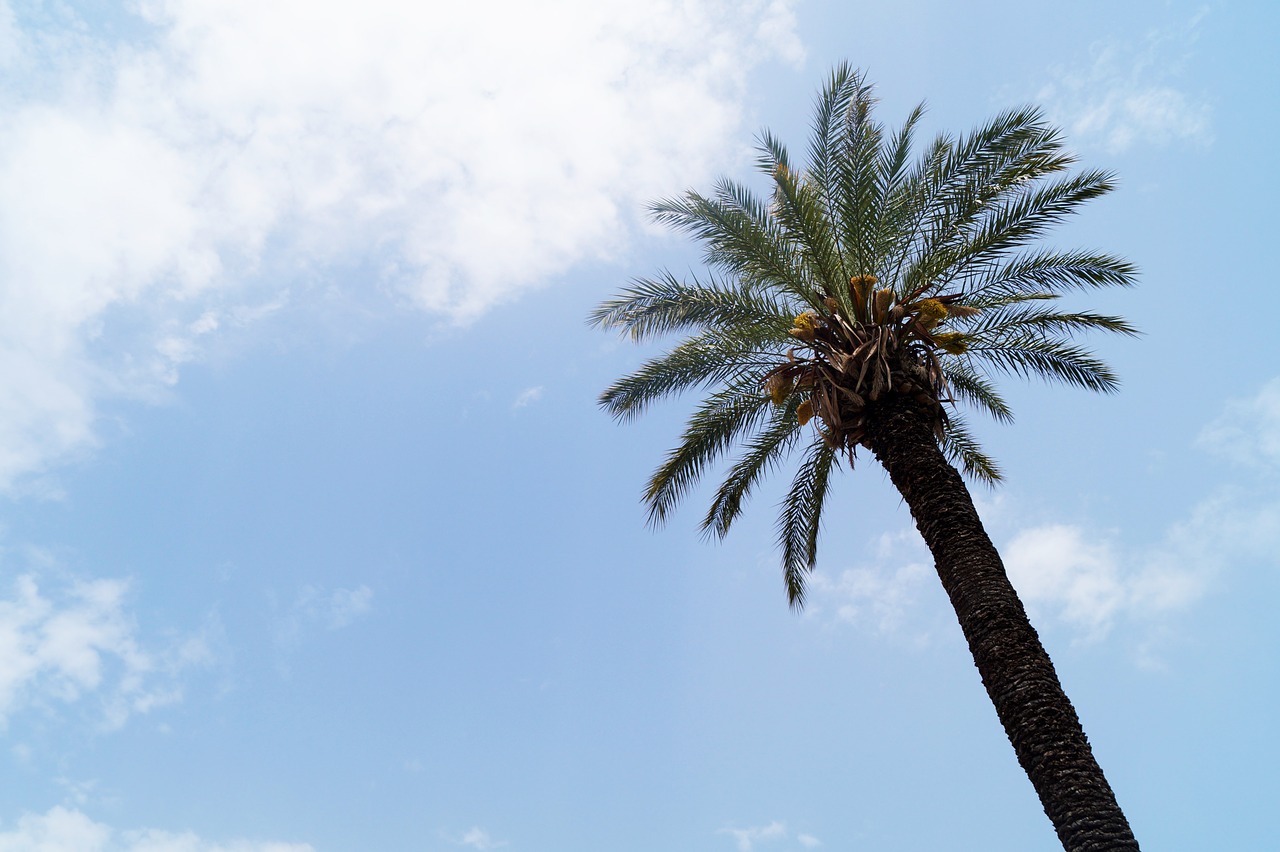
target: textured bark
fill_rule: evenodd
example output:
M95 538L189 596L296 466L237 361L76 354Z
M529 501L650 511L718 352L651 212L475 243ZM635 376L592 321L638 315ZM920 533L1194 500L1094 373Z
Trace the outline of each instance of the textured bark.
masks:
M868 408L864 438L905 500L934 559L940 579L952 603L982 679L1008 737L1064 847L1069 852L1096 852L1138 849L1138 844L1096 760L1077 716L979 518L963 480L938 449L927 409L911 399L892 394Z

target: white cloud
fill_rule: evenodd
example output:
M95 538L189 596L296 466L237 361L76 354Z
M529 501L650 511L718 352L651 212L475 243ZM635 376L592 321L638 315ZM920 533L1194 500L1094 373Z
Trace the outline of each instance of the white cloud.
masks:
M1097 639L1122 620L1147 621L1183 609L1202 597L1220 573L1232 566L1276 562L1274 553L1280 546L1280 502L1274 496L1223 488L1196 504L1187 515L1170 526L1162 541L1146 546L1124 543L1115 532L1101 533L1075 525L1052 524L1028 528L1016 534L1001 550L1012 581L1037 620L1047 617L1076 629L1083 640Z
M494 840L486 829L478 827L472 827L453 842L457 845L467 846L483 852L508 845L506 841Z
M1142 569L1134 583L1135 603L1144 610L1160 611L1186 606L1205 593L1211 580L1224 570L1251 565L1277 567L1280 548L1280 497L1271 486L1270 490L1253 491L1224 486L1197 503L1186 518L1172 525L1164 540L1142 564Z
M817 838L808 834L802 833L797 836L797 840L804 848L816 848L822 845L822 842Z
M1276 565L1280 548L1280 500L1274 492L1223 487L1194 504L1185 516L1172 523L1158 542L1141 544L1126 542L1116 530L1098 530L1077 524L1048 523L1018 529L997 544L1009 576L1037 625L1067 627L1080 642L1097 641L1119 623L1146 623L1176 613L1200 600L1223 571L1243 565ZM847 623L879 633L914 636L919 641L927 640L928 632L921 632L918 608L925 587L937 583L931 560L914 528L880 536L874 562L847 569L831 579L819 569L809 580L811 594L805 617ZM1005 516L997 525L1012 526L1017 519Z
M96 822L78 810L56 807L43 814L24 814L9 831L0 824L0 852L314 852L314 847L308 844L238 840L223 843L207 841L190 832L174 833L153 829L133 831L118 831L104 824Z
M1267 383L1252 399L1229 402L1225 412L1205 427L1198 437L1198 445L1220 456L1247 468L1280 467L1280 377Z
M1122 542L1116 532L1101 533L1073 525L1050 524L1023 530L1012 537L1002 550L1011 578L1028 605L1081 630L1086 638L1100 636L1121 619L1150 619L1185 608L1203 596L1223 571L1246 565L1277 566L1280 549L1280 498L1273 473L1280 460L1280 379L1272 379L1251 399L1233 402L1200 433L1198 445L1261 475L1254 485L1220 486L1192 505L1185 516L1170 525L1160 541L1145 546Z
M368 613L372 607L373 592L368 586L362 585L354 589L340 588L331 593L319 610L319 614L326 627L331 630L339 629L348 625L358 618Z
M895 533L883 533L876 542L874 562L843 570L832 579L819 568L808 580L810 595L805 611L807 617L819 618L833 616L839 621L870 628L886 634L902 628L923 586L937 581L932 559L916 531L912 528Z
M731 828L723 828L717 833L729 835L734 838L737 849L741 852L752 852L758 844L785 839L787 835L785 824L777 821L772 821L768 825L741 829Z
M78 811L55 807L45 814L27 814L22 816L13 831L0 831L0 852L30 852L35 849L44 852L99 852L105 849L111 833L107 827L96 823Z
M1021 528L997 545L1011 580L1038 625L1067 627L1080 642L1100 639L1122 621L1148 621L1184 608L1201 597L1214 576L1234 561L1264 557L1269 546L1280 547L1280 502L1250 499L1238 491L1222 490L1196 505L1187 517L1172 525L1162 542L1137 548L1122 541L1115 531L1100 532L1080 525L1053 523ZM916 641L927 641L929 635L919 617L920 600L927 587L938 583L931 559L914 528L881 536L874 562L845 570L831 580L820 570L809 579L811 594L805 617L850 624L882 634L914 637Z
M138 5L131 40L108 42L74 19L74 6L51 13L0 3L0 65L7 66L0 139L0 485L93 446L97 404L109 397L143 394L177 380L177 369L244 304L275 303L287 292L292 303L336 284L338 268L360 269L358 286L463 322L584 260L617 252L643 200L709 178L738 148L748 73L764 61L799 58L790 0L518 3L500 0L443 6L372 0L357 5L311 0L150 0Z
M84 780L75 780L64 777L59 777L54 779L59 786L65 791L63 803L72 803L79 806L84 806L92 800L97 792L99 783L96 779Z
M525 407L539 400L543 393L543 386L536 386L524 390L518 395L512 405L513 410Z
M1021 527L1015 507L1000 498L983 503L982 511L1013 583L1038 625L1064 626L1085 643L1103 637L1118 624L1136 624L1148 628L1199 601L1224 572L1250 566L1280 568L1280 497L1273 472L1280 463L1280 379L1273 379L1250 399L1232 402L1201 433L1197 444L1262 475L1252 484L1217 487L1190 504L1154 542L1127 541L1120 530L1099 529L1079 524L1045 523ZM879 537L872 562L845 570L833 578L819 570L810 579L811 601L805 615L851 623L883 632L900 632L919 621L913 613L926 584L936 584L931 558L914 528Z
M1079 527L1063 525L1047 525L1024 530L1002 548L1003 559L1011 579L1027 606L1049 608L1054 616L1089 632L1097 632L1111 623L1117 611L1125 602L1128 592L1119 575L1119 565L1109 541L1091 541Z
M93 693L99 701L103 724L110 728L120 727L132 715L181 700L181 690L175 678L182 669L208 660L208 650L200 639L190 638L158 651L145 649L139 642L135 625L124 607L128 584L120 580L72 580L63 586L42 590L35 574L18 575L0 601L0 723L29 706L47 706L74 703Z
M345 628L372 611L374 592L365 584L354 588L337 588L330 591L318 586L307 585L300 589L292 604L282 615L276 625L275 638L277 649L281 653L280 666L284 668L287 655L298 647L306 636L317 630L334 631Z
M1180 27L1151 31L1136 45L1111 41L1094 43L1089 66L1054 69L1053 82L1043 88L1035 97L1057 122L1064 124L1071 139L1080 144L1099 144L1116 154L1138 144L1145 147L1183 142L1205 145L1213 140L1208 102L1175 86L1175 82L1189 55L1205 12L1204 8Z

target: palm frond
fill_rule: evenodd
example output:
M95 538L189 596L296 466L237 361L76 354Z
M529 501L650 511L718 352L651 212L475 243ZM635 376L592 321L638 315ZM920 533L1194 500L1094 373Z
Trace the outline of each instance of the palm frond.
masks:
M763 203L745 187L727 179L717 183L715 198L707 198L691 191L682 199L669 199L654 204L650 211L654 220L690 233L703 243L708 264L718 267L745 283L772 285L803 299L811 298L812 272L799 252L794 249L783 230Z
M882 267L904 232L910 232L913 207L900 194L910 178L908 163L916 127L924 115L924 104L915 107L891 141L882 147L877 165L877 176L879 203L874 242L875 266ZM882 275L886 270L880 269Z
M1068 336L1074 333L1101 330L1133 337L1140 336L1140 332L1122 317L1099 314L1087 311L1066 313L1054 310L1017 305L987 310L971 318L952 321L974 338L989 338L995 335L1015 333L1019 330L1035 330L1041 333Z
M761 136L761 166L772 163L775 188L774 216L806 262L813 280L822 284L827 291L835 293L837 282L845 277L834 234L819 190L815 184L788 166L785 147L766 130Z
M956 142L944 133L935 137L928 150L885 199L884 205L903 226L897 231L884 233L882 249L885 254L881 260L886 276L886 282L900 294L905 294L904 270L931 225L931 214L935 197L940 192L942 167Z
M801 427L797 423L795 410L799 401L793 397L786 406L775 406L772 421L747 444L743 453L730 470L714 496L710 507L701 525L704 530L722 539L727 535L732 524L740 514L745 501L761 478L772 470L788 453L799 436Z
M870 117L875 100L870 87L864 84L861 78L853 78L848 83L851 89L848 106L843 115L839 153L834 163L830 200L841 244L847 256L845 266L853 274L862 275L878 274L875 239L880 197L877 165L885 128Z
M778 538L782 551L784 578L790 604L796 610L803 609L807 576L815 566L822 511L829 489L831 471L837 458L836 451L822 438L813 443L797 471L791 487L782 503L778 523Z
M771 329L753 325L721 330L709 330L678 345L664 355L649 360L634 372L618 380L600 396L599 403L617 419L627 420L639 416L653 401L699 387L712 386L740 376L750 376L759 382L767 371L776 365L781 349Z
M989 486L993 486L1002 481L1003 475L994 460L984 453L961 416L953 415L949 419L941 441L941 448L945 456L960 469L962 473Z
M795 306L785 304L774 295L748 286L711 281L705 284L693 276L689 282L679 280L668 272L663 272L657 278L638 278L617 298L604 302L589 315L588 324L607 329L620 329L637 342L673 332L713 328L729 330L743 326L777 327L779 336L784 335L796 310Z
M644 501L649 508L649 524L660 525L685 493L698 482L709 465L726 452L736 438L753 430L768 413L772 401L761 392L759 383L749 380L737 380L724 389L712 395L695 410L677 446L669 453L666 460L652 476L644 494Z
M1109 172L1089 171L1030 191L1019 193L1005 203L988 211L976 224L976 230L964 237L962 246L949 253L951 262L946 268L932 270L939 288L943 287L975 265L994 263L1006 253L1039 238L1046 230L1074 212L1084 202L1099 197L1114 188L1114 178Z
M902 284L907 293L920 292L964 256L972 230L1005 196L1025 194L1027 185L1070 166L1073 158L1061 152L1061 138L1055 129L1045 123L1038 109L1026 107L1006 112L955 144L934 145L933 160L923 163L916 179L925 181L919 214L922 224L909 252L911 257Z
M968 356L960 356L945 359L942 363L943 373L951 389L960 401L964 401L984 411L998 421L1005 423L1013 423L1013 413L993 384L970 366Z
M859 99L869 96L868 88L857 71L844 62L837 67L816 102L810 150L808 174L812 179L822 206L828 217L838 208L840 163L844 148L845 117L853 110ZM842 283L851 276L850 266L855 263L856 248L845 245L845 236L839 228L831 228L831 237L839 263L838 279ZM846 309L850 308L847 296L842 289L834 295Z
M1137 267L1126 260L1109 254L1081 251L1041 250L1020 255L989 269L969 281L961 288L966 297L966 303L979 307L994 300L1021 293L1038 292L1053 294L1108 287L1127 287L1136 284Z
M997 371L1026 378L1037 377L1049 381L1057 380L1093 391L1108 393L1118 390L1119 380L1108 366L1083 348L1036 334L1009 333L976 342L968 349L968 355L989 365Z
M863 89L856 71L845 62L835 68L815 103L813 130L809 151L809 171L828 201L833 197L834 169L840 155L843 127L842 118L849 110L851 104Z

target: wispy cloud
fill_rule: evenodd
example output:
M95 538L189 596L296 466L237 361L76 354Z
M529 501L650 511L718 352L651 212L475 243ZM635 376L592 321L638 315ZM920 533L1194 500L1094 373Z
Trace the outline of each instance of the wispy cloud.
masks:
M206 840L190 832L177 833L154 829L119 831L105 824L95 821L81 811L58 806L42 814L30 813L22 815L12 830L0 830L0 852L35 850L42 852L316 852L311 844L239 840L216 842Z
M766 825L744 828L737 828L727 827L719 830L719 834L730 835L733 839L739 852L754 852L757 845L786 839L788 835L785 824L778 821L773 821Z
M354 588L339 588L328 590L318 586L306 585L299 590L293 602L282 615L276 627L275 637L278 650L286 654L296 648L307 635L317 630L334 631L344 628L372 611L374 592L365 584Z
M1078 525L1048 524L1018 531L1004 547L1005 560L1014 583L1030 605L1078 629L1084 640L1104 635L1115 623L1128 619L1149 620L1187 607L1203 596L1220 573L1236 565L1277 564L1276 552L1280 552L1280 493L1273 474L1280 465L1280 379L1271 380L1249 399L1233 401L1201 431L1197 445L1235 464L1255 479L1217 487L1190 506L1186 514L1171 524L1160 541L1143 544L1124 542L1117 531L1090 530Z
M622 247L642 202L672 187L703 181L737 150L749 72L763 62L800 56L789 0L662 0L639 4L617 0L505 5L498 22L486 4L410 5L391 0L296 3L168 1L128 5L120 14L137 17L123 41L96 35L69 4L50 16L0 3L0 60L7 74L0 107L0 486L94 447L96 408L105 397L149 395L178 379L178 368L258 306L312 302L344 280L343 267L375 271L349 298L409 305L464 323L538 285L580 260L606 256Z
M867 563L843 570L833 577L819 570L809 578L810 601L805 610L806 617L818 619L830 618L881 633L892 633L911 623L911 611L923 586L936 580L931 556L914 528L883 534L874 542L872 559Z
M1259 467L1280 468L1280 377L1269 381L1253 398L1229 402L1223 413L1207 425L1201 432L1197 440L1199 446L1231 462L1256 471Z
M316 609L316 613L328 629L333 630L339 629L348 625L358 618L368 613L372 609L373 592L368 586L362 585L353 589L338 588L331 593L323 604Z
M512 404L512 409L517 409L525 407L537 401L542 397L543 391L543 386L535 386L523 390L516 398Z
M754 852L761 845L780 844L793 838L784 822L774 820L765 825L742 828L728 827L720 829L717 833L732 838L738 852ZM806 849L814 849L823 845L821 840L810 834L801 832L795 835L794 841Z
M61 583L44 583L33 573L17 576L0 599L0 725L10 716L29 707L76 703L92 694L101 712L101 722L108 728L120 727L133 715L179 701L182 695L177 675L188 666L208 662L210 655L204 643L194 636L164 648L147 648L140 642L135 624L126 608L128 582L114 579L74 579Z
M503 847L508 845L507 841L495 840L486 829L474 826L468 830L449 840L455 845L473 848L481 852Z
M1036 94L1034 100L1043 104L1054 119L1065 126L1073 144L1097 144L1115 153L1123 152L1136 144L1147 146L1186 142L1204 146L1212 141L1211 109L1204 97L1181 87L1182 71L1189 63L1198 32L1208 9L1202 9L1181 26L1152 30L1135 43L1104 41L1093 44L1089 64L1053 69L1052 81Z

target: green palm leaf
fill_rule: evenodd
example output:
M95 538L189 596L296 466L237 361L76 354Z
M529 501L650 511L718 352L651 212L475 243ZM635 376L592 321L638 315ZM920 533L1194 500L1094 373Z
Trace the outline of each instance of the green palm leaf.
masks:
M771 422L746 445L742 455L729 471L714 497L711 505L702 523L702 528L719 538L724 538L739 515L746 500L761 478L782 462L800 435L795 413L797 401L793 399L789 405L776 407Z
M816 565L819 534L822 511L829 490L830 474L837 460L836 451L825 441L819 440L811 444L808 454L797 469L792 485L782 503L778 523L778 537L782 554L784 578L790 604L798 610L804 606L806 578Z
M619 298L603 302L589 317L589 323L598 327L624 330L636 342L679 331L694 331L705 328L729 331L742 326L773 327L784 334L797 310L768 292L739 285L715 282L704 283L695 278L684 283L665 271L657 278L636 280Z

